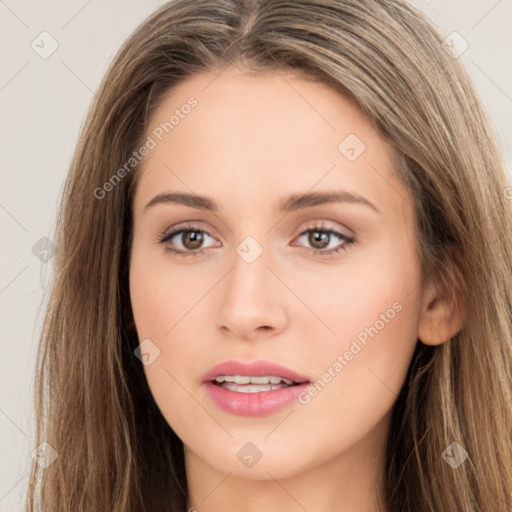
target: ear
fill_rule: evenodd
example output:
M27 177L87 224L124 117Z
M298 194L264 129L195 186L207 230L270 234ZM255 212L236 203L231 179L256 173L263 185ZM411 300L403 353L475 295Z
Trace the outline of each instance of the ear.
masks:
M423 344L428 345L439 345L447 341L461 330L463 320L463 315L461 311L461 302L462 298L454 295L456 287L451 287L451 292L446 283L441 277L437 277L434 281L429 283L425 288L423 294L423 298L418 330L418 337Z

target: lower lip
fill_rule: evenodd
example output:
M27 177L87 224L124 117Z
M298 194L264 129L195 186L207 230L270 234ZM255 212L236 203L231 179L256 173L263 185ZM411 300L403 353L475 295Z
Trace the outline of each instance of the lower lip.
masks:
M211 382L205 384L208 395L219 408L225 411L236 415L247 416L262 416L284 408L296 399L300 393L308 387L308 383L301 384L274 390L252 393L235 392L216 385Z

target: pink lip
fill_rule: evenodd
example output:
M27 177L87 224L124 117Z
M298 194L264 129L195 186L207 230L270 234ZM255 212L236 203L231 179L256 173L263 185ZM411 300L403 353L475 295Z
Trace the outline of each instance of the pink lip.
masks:
M291 403L302 392L306 389L310 382L309 378L284 367L268 361L258 361L247 363L239 361L227 361L214 367L205 374L202 379L209 396L216 405L224 411L243 416L260 416L269 414L282 408ZM298 384L293 386L274 390L255 393L243 393L228 390L212 383L218 375L272 376L284 377Z

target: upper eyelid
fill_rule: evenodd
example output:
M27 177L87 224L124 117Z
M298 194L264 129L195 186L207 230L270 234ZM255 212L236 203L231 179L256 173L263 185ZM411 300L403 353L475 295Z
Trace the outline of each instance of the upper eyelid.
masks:
M215 236L210 231L210 230L201 226L201 220L196 225L193 220L184 224L178 224L175 226L168 228L162 232L162 236L175 232L183 230L198 231L204 232L211 236ZM307 221L312 224L309 224L295 231L296 236L301 234L305 231L312 229L330 231L338 231L342 230L352 231L346 227L340 228L327 225L325 220L318 220L316 221ZM351 236L350 234L342 233L347 236ZM336 222L330 220L326 222Z

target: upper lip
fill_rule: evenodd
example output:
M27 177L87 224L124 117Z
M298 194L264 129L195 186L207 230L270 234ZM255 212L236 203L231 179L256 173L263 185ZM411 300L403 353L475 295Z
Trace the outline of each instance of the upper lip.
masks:
M287 368L272 362L263 360L248 362L233 360L229 360L221 363L215 366L203 375L202 382L213 382L218 376L225 375L256 376L272 376L283 377L297 383L310 382L309 378L299 374Z

